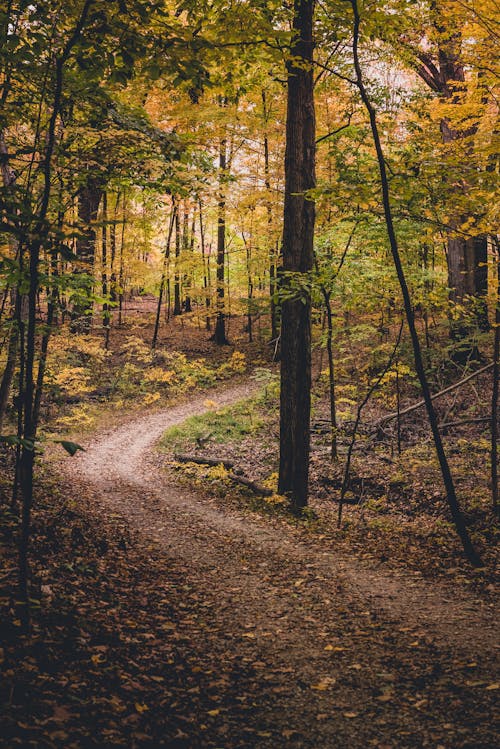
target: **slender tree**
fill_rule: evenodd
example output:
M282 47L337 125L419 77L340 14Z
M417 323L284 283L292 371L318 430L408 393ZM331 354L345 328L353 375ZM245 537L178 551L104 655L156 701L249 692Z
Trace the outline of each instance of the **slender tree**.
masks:
M34 375L36 348L37 301L40 284L40 251L47 239L47 219L52 188L52 159L56 143L56 126L61 107L65 66L74 47L77 43L84 28L93 0L86 0L82 8L80 16L72 32L54 63L54 90L45 146L43 172L43 188L40 206L33 232L33 238L29 245L29 274L28 311L26 331L26 354L24 368L24 380L19 400L22 405L23 416L22 435L22 447L20 459L20 484L23 502L22 507L21 533L19 547L19 583L21 598L24 603L23 610L23 618L26 626L29 622L29 600L28 583L29 577L28 552L31 529L31 513L33 498L33 474L37 425L35 405L35 382Z
M160 323L161 309L167 276L171 241L178 208L174 198L172 198L172 203L166 242L164 252L158 302L153 336L151 346L153 350L156 348L158 337Z
M366 87L360 61L359 42L361 20L357 0L350 0L354 18L353 27L353 56L357 87L369 117L371 130L377 156L384 213L390 247L403 298L405 312L413 349L416 371L421 387L446 492L448 503L453 520L467 557L472 564L481 566L481 560L472 543L457 498L453 480L441 436L426 373L409 290L402 264L392 213L389 183L385 158L379 131L376 111L372 103Z
M225 292L225 273L226 251L226 200L227 158L227 140L225 137L220 140L219 149L219 191L217 225L217 265L216 270L217 292L217 310L215 328L213 336L213 340L219 345L227 345L226 327L224 306Z
M491 408L491 470L492 502L494 510L498 512L499 502L498 473L498 418L499 410L498 406L499 396L500 362L500 244L496 240L495 245L496 254L495 289L495 315L494 338L493 355L494 359L493 370L493 382Z

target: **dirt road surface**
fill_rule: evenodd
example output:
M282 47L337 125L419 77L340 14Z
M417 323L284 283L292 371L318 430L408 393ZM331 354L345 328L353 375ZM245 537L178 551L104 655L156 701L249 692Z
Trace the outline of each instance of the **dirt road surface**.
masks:
M409 571L368 568L361 560L341 554L328 543L283 521L240 511L178 485L170 474L164 472L155 446L164 431L192 415L242 399L252 391L254 384L229 385L180 405L156 413L140 415L97 436L78 457L65 463L70 479L110 513L123 517L164 571L164 579L182 580L182 598L172 626L178 646L200 679L179 680L170 704L152 709L164 735L158 746L173 747L375 747L492 748L495 744L492 713L498 686L495 680L497 646L494 606L490 598L426 580Z

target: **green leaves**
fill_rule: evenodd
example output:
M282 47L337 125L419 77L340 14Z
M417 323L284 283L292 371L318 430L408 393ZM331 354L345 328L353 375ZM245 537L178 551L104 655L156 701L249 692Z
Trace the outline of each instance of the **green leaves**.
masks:
M34 450L34 440L21 438L16 435L0 435L0 443L6 444L8 447L20 446L27 450L32 451Z
M78 451L85 451L85 449L80 445L76 443L70 441L64 440L54 440L54 442L60 444L64 449L70 456L74 456Z
M33 451L35 448L35 443L42 440L36 439L30 439L22 438L16 435L0 435L0 444L4 444L10 447L15 447L19 446L29 451ZM63 440L53 440L54 443L60 444L69 455L74 456L79 451L85 451L85 449L80 445L71 441Z

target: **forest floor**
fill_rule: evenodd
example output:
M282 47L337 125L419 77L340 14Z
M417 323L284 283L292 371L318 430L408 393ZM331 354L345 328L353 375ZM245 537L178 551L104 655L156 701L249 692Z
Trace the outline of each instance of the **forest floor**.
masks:
M15 574L14 519L9 537L8 513L4 513L0 603L5 613L0 661L3 672L0 697L5 709L0 718L0 746L68 749L124 747L128 749L274 747L377 748L490 749L497 744L493 718L498 692L496 606L491 570L472 571L455 548L447 562L448 542L435 553L431 542L414 561L415 539L404 533L393 549L375 541L374 527L360 525L355 536L335 532L334 512L322 512L320 500L308 520L295 520L275 506L238 492L223 476L193 479L156 447L164 432L193 416L216 411L254 395L263 385L240 375L211 391L199 392L170 406L108 415L75 458L54 459L41 486L35 518L33 563L36 586L32 633L23 636L10 589L11 576ZM258 473L262 449L259 435L238 448L229 444L223 448L231 458L239 450L245 469ZM221 454L220 446L209 445L208 453Z

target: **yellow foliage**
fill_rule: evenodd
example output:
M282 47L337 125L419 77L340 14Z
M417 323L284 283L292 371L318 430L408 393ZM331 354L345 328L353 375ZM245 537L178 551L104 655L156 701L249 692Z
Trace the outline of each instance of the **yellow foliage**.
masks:
M218 376L223 376L233 374L240 374L245 372L247 367L245 354L236 350L228 361L219 366L217 372Z
M69 344L73 350L91 358L102 362L108 357L110 356L110 352L105 349L101 339L88 335L69 335L69 341L61 340L65 345Z
M60 388L64 392L71 395L91 392L92 388L90 384L90 375L84 367L64 367L56 373L52 374L52 382Z
M212 480L223 480L227 479L228 472L224 467L222 463L218 465L210 468L207 472L207 477Z
M277 487L278 479L278 473L276 472L272 472L267 478L263 480L262 484L266 487L271 489L275 489Z
M288 501L286 497L277 493L274 493L270 496L264 498L264 501L269 504L277 506L284 505L288 504Z
M153 354L149 346L140 338L136 336L131 336L122 347L122 351L139 362L144 363L150 363L153 359Z
M165 370L161 367L156 366L149 369L145 371L144 375L144 379L146 382L162 384L172 384L176 377L176 373L172 370Z
M100 338L89 335L75 335L64 329L61 333L52 337L49 352L49 362L56 363L60 360L61 356L68 357L68 353L74 355L81 360L85 358L90 359L97 363L102 363L110 356L110 352L105 349Z
M155 393L147 393L142 400L143 405L150 405L155 402L159 400L161 397L159 393L157 392L153 392Z
M83 428L93 426L95 419L88 408L80 404L79 405L72 407L69 413L57 419L56 426L57 428L65 431L69 431L73 429L78 429L80 432Z

